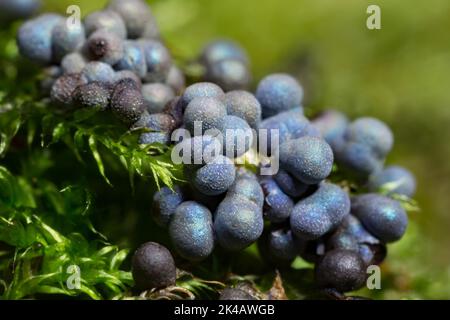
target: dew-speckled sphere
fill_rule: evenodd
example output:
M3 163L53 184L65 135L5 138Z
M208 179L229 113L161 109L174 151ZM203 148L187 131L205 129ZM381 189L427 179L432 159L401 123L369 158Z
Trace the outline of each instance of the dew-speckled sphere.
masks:
M60 15L54 14L43 14L24 23L18 31L17 40L18 47L21 55L36 63L43 64L47 64L51 63L53 59L52 40L52 33L56 25L64 19Z
M216 40L207 44L202 51L200 59L206 66L212 65L220 61L225 60L232 59L236 60L241 61L245 64L248 64L248 58L246 52L236 43L232 41L228 40Z
M127 87L122 88L120 85L116 85L111 100L111 109L113 114L120 120L126 124L130 125L134 123L139 120L142 114L146 109L146 104L144 99L140 91L136 89Z
M173 64L170 68L165 82L168 85L174 90L176 94L181 94L185 87L186 81L185 77L182 71L177 66Z
M230 186L234 183L235 177L235 167L233 162L228 158L224 156L219 155L210 162L196 171L192 181L196 189L206 195L211 196L218 195L226 192Z
M142 88L142 82L140 78L133 72L129 70L123 70L115 72L114 83L117 83L122 80L126 79L130 79L136 83L138 87L138 88Z
M86 58L80 53L78 52L72 52L63 57L61 61L61 67L63 71L65 74L76 73L81 73L85 66L86 66L87 62Z
M123 39L127 39L127 32L125 24L123 20L120 15L115 12L111 10L103 10L94 12L86 16L84 20L84 24L87 36L100 29L104 29L110 32L114 33L118 36Z
M331 109L323 112L311 121L314 127L318 129L324 139L328 142L334 151L342 144L344 133L348 125L349 121L346 115L336 110Z
M249 124L251 128L256 129L258 128L261 121L261 106L259 102L253 94L249 92L241 90L235 90L226 93L224 102L226 106L228 115L232 115L237 116L245 120Z
M144 53L147 66L147 72L144 78L145 82L164 82L166 79L172 65L172 60L171 55L169 51L164 44L157 40L146 39L144 40L140 40Z
M132 71L141 78L144 78L147 72L147 68L146 59L142 46L139 42L135 41L128 40L123 43L123 47L124 51L122 58L117 62L115 66L116 70L128 70Z
M348 170L351 175L357 176L366 177L372 173L381 170L384 160L380 159L376 157L368 146L360 143L351 142L343 145L335 154L337 163L341 165Z
M286 230L280 229L271 231L268 235L267 244L267 248L269 256L275 263L280 262L289 262L295 259L297 255L297 249L291 230Z
M238 251L245 248L257 240L263 232L264 224L262 213L260 208L254 203L250 201L246 201L240 198L232 197L226 197L220 204L216 210L214 222L214 228L216 235L216 239L221 246L227 250L232 251Z
M283 143L280 147L279 154L279 159L280 167L290 173L300 181L306 184L316 184L325 179L331 172L334 159L332 149L322 138L305 136L298 139L294 139Z
M147 290L155 288L163 288L175 284L176 276L176 269L174 260L170 252L163 246L154 242L147 242L140 246L135 252L132 259L132 273L135 285L139 290Z
M410 171L403 167L399 166L388 166L382 170L374 173L369 178L368 186L370 191L378 191L384 187L388 188L388 195L396 194L404 195L411 198L414 194L416 189L416 181L414 175Z
M369 147L378 157L382 158L386 156L392 148L394 140L392 132L387 125L378 119L367 117L363 117L357 119L348 125L344 135L345 141L359 143Z
M222 60L210 65L207 69L205 77L206 80L218 84L223 90L228 91L235 90L244 89L248 88L251 80L251 76L250 71L245 63L239 60L231 59L225 59L227 60Z
M263 209L264 217L270 221L276 223L280 223L288 219L294 207L294 203L292 199L282 191L275 181L271 178L263 178L260 182L265 197L264 200L264 205Z
M86 38L84 26L82 24L76 25L68 25L66 20L62 20L53 28L52 35L52 40L53 60L58 63L60 63L62 58L69 53L74 52L80 48L83 44Z
M153 197L152 210L152 216L155 221L159 226L164 227L168 227L172 217L175 212L176 208L184 201L184 196L182 191L179 186L174 186L173 190L165 186L155 193Z
M249 177L247 174L243 176L241 169L238 169L236 173L236 178L234 183L229 189L227 193L227 197L239 198L250 201L257 205L258 208L262 208L264 204L264 194L262 189L257 179L253 177Z
M253 143L253 131L245 120L236 116L228 115L224 117L220 129L219 127L223 139L222 143L224 156L225 155L231 158L236 158L241 156L248 151L251 147Z
M64 75L58 78L54 83L51 90L50 97L52 102L58 105L64 106L68 107L73 105L73 93L77 87L81 85L86 84L86 80L79 74L67 74L69 75Z
M405 233L408 223L408 218L405 211L398 201L382 195L372 193L359 196L352 199L352 212L362 223L369 232L382 241L387 243L399 240Z
M197 135L202 134L206 131L210 129L216 129L220 130L223 126L224 119L227 114L225 105L219 100L214 98L196 98L189 103L185 110L184 117L184 124L187 130L193 135ZM198 130L194 130L197 121Z
M108 5L108 9L114 11L121 16L125 24L127 31L128 38L134 39L138 38L143 35L144 32L149 20L154 19L149 6L145 2L141 0L111 0Z
M298 202L294 207L291 214L290 219L291 228L295 235L301 239L306 240L314 240L319 238L332 229L338 226L344 217L349 214L350 208L350 199L348 193L338 186L334 184L325 182L320 184L318 188L314 193Z
M105 83L109 82L111 83L115 81L115 73L110 65L102 62L97 61L93 61L86 64L86 65L81 72L81 75L85 78L87 82L95 82L93 81L101 82L105 82Z
M213 83L207 82L200 82L191 85L187 87L181 97L181 103L184 110L188 104L196 98L215 98L223 101L225 95L223 91L220 87Z
M286 74L272 74L262 79L259 83L256 92L256 96L261 105L263 118L266 118L301 105L303 97L303 89L297 81L296 79Z
M87 84L79 86L75 89L72 95L74 104L80 107L95 108L102 110L106 110L109 106L111 95L111 87L107 84L99 82L92 82Z
M315 279L319 287L324 288L336 289L341 292L346 292L355 290L360 288L365 284L366 276L366 266L362 260L356 252L347 250L336 249L326 253L324 257L315 265Z
M150 113L155 113L162 112L164 108L169 101L174 98L175 95L173 89L167 85L162 83L154 83L150 84L144 84L142 87L142 93L148 105L147 111Z
M174 246L177 251L183 258L194 261L202 260L210 255L214 247L214 238L212 220L212 215L208 208L194 201L187 201L182 203L177 207L169 225L169 231L170 237Z
M277 173L274 175L274 179L280 188L285 193L290 196L295 198L299 197L307 191L309 185L303 183L299 181L286 171L280 168Z
M86 41L84 50L86 54L90 59L100 61L106 63L110 65L114 65L122 59L124 55L124 41L117 34L108 31L104 29L100 29L92 33Z

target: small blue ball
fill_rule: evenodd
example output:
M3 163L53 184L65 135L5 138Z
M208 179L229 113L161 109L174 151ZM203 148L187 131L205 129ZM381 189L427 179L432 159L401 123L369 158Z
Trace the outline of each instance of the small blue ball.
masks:
M111 83L115 81L115 73L110 65L102 62L96 61L91 62L87 63L81 72L81 74L85 79L88 83L96 81L96 82Z
M250 201L257 205L258 208L262 208L264 204L264 194L262 189L256 177L249 176L248 173L244 175L242 173L239 173L239 168L238 170L234 184L230 187L227 193L227 197L240 198L246 201Z
M219 154L215 159L196 171L193 181L195 188L206 195L211 196L218 195L226 192L230 186L234 183L235 177L235 167L233 162L228 158Z
M147 67L147 72L144 78L145 82L164 82L169 74L170 69L172 65L172 59L170 53L166 47L159 41L151 39L147 39L143 40L139 40L144 51L145 58Z
M256 129L258 128L261 121L261 106L255 96L249 92L241 90L234 90L226 93L225 98L225 103L227 110L228 115L232 115L237 116L245 120L249 124L251 128Z
M206 80L217 84L225 91L244 89L248 88L249 84L251 80L251 75L249 70L246 64L239 60L228 59L222 60L210 65L207 69L205 77Z
M164 227L168 227L171 219L176 209L184 200L184 196L182 191L179 186L174 186L173 190L167 187L163 187L158 191L154 194L153 198L152 211L152 215L155 221L159 226Z
M226 40L216 40L207 44L202 51L201 60L206 66L211 65L223 60L232 59L244 62L246 64L248 64L248 57L246 53L243 48L236 43L232 41Z
M90 59L95 60L106 63L110 65L114 65L120 61L124 56L124 43L123 39L116 34L105 29L99 29L91 34L87 40L83 49L85 53Z
M100 29L105 29L109 32L115 33L118 36L123 39L127 39L127 32L125 24L123 20L120 15L115 12L111 10L105 10L103 11L97 11L90 14L85 17L84 21L84 25L88 36L94 32Z
M196 98L189 103L185 110L184 117L184 124L187 130L193 135L204 134L207 130L214 129L220 130L223 126L224 119L227 114L225 105L220 100L213 98Z
M43 64L47 64L51 63L53 59L52 40L52 33L56 25L64 19L60 15L54 14L43 14L43 15L28 21L23 24L18 31L17 36L17 42L19 49L21 55L36 63Z
M277 114L280 112L288 110L301 105L303 97L303 89L295 79L289 75L285 74L272 74L262 79L258 85L256 92L256 96L261 104L263 119Z
M150 84L144 84L142 87L142 93L145 99L148 104L148 113L155 113L162 112L167 103L172 100L175 96L173 89L167 85L160 83L154 83Z
M404 234L406 230L408 222L408 218L405 211L402 207L399 202L388 197L377 194L365 194L352 199L352 214L359 218L363 225L369 232L382 241L387 243L399 240Z
M111 0L109 3L107 8L118 13L124 21L127 31L128 38L135 39L141 37L145 32L149 21L155 19L151 11L149 6L144 1L140 0Z
M242 250L257 240L262 234L264 226L263 216L261 210L257 205L250 201L245 201L240 198L226 197L220 204L216 210L214 222L214 228L217 240L222 247L227 250L234 251Z
M172 217L169 227L169 231L170 237L174 246L177 251L183 258L194 261L199 261L205 259L212 253L214 246L214 238L211 212L205 206L193 201L187 201L180 204L176 209Z
M72 52L63 57L61 61L61 67L63 71L64 74L79 73L81 73L85 66L86 66L87 62L86 58L81 54L78 52Z
M304 240L314 240L319 238L332 229L338 226L344 217L349 214L350 208L350 200L348 194L338 186L330 183L321 183L316 191L308 197L301 200L297 203L292 211L290 218L291 228L295 235Z
M322 113L317 117L312 120L313 126L317 128L321 134L324 139L329 143L333 150L333 151L337 149L342 142L345 131L349 122L348 118L342 113L338 111L330 109Z
M368 186L370 191L378 191L384 187L389 187L388 195L397 194L404 195L411 198L414 194L416 189L416 181L414 175L408 170L400 166L388 166L382 170L374 173L369 178Z
M132 71L141 78L144 78L147 72L147 68L146 59L142 46L139 42L135 41L125 41L123 45L124 50L123 57L119 60L115 66L116 70L128 70Z
M67 20L61 20L53 29L51 42L52 40L53 60L58 63L59 63L65 55L75 51L81 48L86 39L84 27L82 24L78 25L68 25Z
M262 188L265 196L264 207L263 209L264 215L269 221L276 223L280 223L288 219L293 209L294 205L293 200L282 191L277 184L272 178L263 178L260 182Z
M359 177L367 177L372 173L378 171L382 168L383 164L383 160L376 157L368 146L360 143L351 142L343 145L340 149L336 151L336 160L339 165L348 170L350 174Z
M290 196L295 198L299 197L307 191L309 185L303 183L299 181L286 171L282 169L278 169L280 170L275 174L274 178L279 187L283 190L283 192Z
M174 90L176 94L181 94L185 87L186 81L185 76L181 70L181 69L176 66L177 65L172 65L169 70L165 83L170 86Z
M207 135L201 136L194 136L194 137L185 139L175 146L177 152L179 150L179 156L183 158L182 163L186 165L203 165L210 161L216 157L222 154L222 146L220 141L214 137Z
M300 181L306 184L316 184L323 180L331 173L333 162L333 153L331 148L322 138L305 136L301 138L287 141L280 146L279 155L280 167L290 173Z
M275 262L289 262L295 259L297 255L297 249L291 230L281 230L275 230L270 232L267 239L268 253L271 259Z
M188 104L196 98L215 98L219 100L223 100L225 96L224 92L220 87L213 83L207 82L200 82L191 85L187 87L181 97L181 103L184 110Z

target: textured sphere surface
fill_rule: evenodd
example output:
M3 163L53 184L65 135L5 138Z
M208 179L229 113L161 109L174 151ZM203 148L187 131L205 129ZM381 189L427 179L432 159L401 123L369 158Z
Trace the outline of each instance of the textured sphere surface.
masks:
M280 146L279 156L280 166L302 182L306 184L315 184L325 179L331 172L334 158L332 149L322 138L305 136L301 138L287 141Z
M212 215L208 208L194 201L187 201L180 204L176 209L169 226L169 233L173 244L180 255L186 259L194 261L202 260L210 255L214 247L214 237L212 225Z
M254 95L249 92L241 90L235 90L226 93L225 98L225 103L227 110L228 115L232 115L237 116L245 120L253 129L257 129L261 121L261 106L259 102Z
M228 115L222 119L220 130L223 140L222 144L223 146L223 153L228 157L233 158L240 157L250 149L253 143L253 131L245 120L236 116Z
M303 90L299 83L292 77L286 74L272 74L262 79L259 83L256 92L256 96L261 104L263 118L266 118L301 105L303 97Z
M359 218L366 229L376 237L382 241L387 243L399 240L404 234L406 230L408 222L407 214L399 202L388 197L381 195L372 193L355 197L352 201L352 214Z
M389 195L395 194L399 194L404 195L411 198L414 194L416 189L416 181L414 175L408 170L400 166L388 166L382 170L374 173L370 176L368 184L370 191L379 191L380 189L387 188Z
M213 98L196 98L189 103L185 110L184 117L184 122L186 129L190 131L194 135L199 135L204 133L210 129L215 129L220 130L225 116L227 115L225 105L220 100Z
M180 187L179 186L175 186L173 191L167 187L163 187L158 191L154 194L153 198L152 209L152 214L157 224L163 227L167 227L169 224L172 217L175 212L176 208L183 202L184 196Z
M215 98L219 100L224 100L225 95L222 89L217 85L213 83L207 82L200 82L191 85L187 87L181 97L181 102L183 109L186 108L189 103L196 98Z
M221 194L227 191L230 186L234 183L235 177L235 167L233 162L228 158L224 156L219 155L212 161L196 171L193 183L196 188L201 192L206 195L212 196Z
M329 252L315 265L315 277L318 285L323 288L332 288L342 292L352 291L360 288L365 284L366 274L365 264L356 252L345 250L337 249Z
M176 276L176 270L175 263L171 254L164 246L154 242L147 242L140 246L135 252L132 259L132 273L135 284L138 289L143 290L166 287L175 284Z

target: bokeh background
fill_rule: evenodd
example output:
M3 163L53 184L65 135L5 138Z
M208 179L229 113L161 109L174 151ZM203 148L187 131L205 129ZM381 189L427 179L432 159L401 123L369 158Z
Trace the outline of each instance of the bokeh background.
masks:
M251 58L254 83L267 73L284 71L298 77L307 90L306 104L311 114L328 107L335 107L348 113L352 118L365 115L378 117L390 125L395 135L395 147L387 163L404 165L415 173L418 181L417 200L421 210L411 214L412 222L405 238L390 248L389 258L383 269L383 292L370 292L371 296L385 298L450 298L450 156L450 42L447 34L450 29L450 4L448 0L411 1L319 0L162 0L149 1L160 26L163 37L181 64L193 59L207 41L217 38L228 38L238 41L248 52ZM68 5L78 4L84 15L103 6L106 0L44 0L44 10L64 13ZM382 30L366 29L367 6L374 3L381 7Z

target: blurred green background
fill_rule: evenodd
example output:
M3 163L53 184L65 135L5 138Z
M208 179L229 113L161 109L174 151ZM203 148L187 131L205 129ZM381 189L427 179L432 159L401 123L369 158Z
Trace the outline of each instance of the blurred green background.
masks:
M450 226L450 146L450 42L447 35L450 25L450 4L448 0L412 1L348 0L230 0L224 1L202 0L149 1L161 28L163 37L180 62L193 59L206 41L219 37L231 38L239 42L248 52L251 58L254 83L267 73L285 71L299 78L307 90L306 105L312 113L328 107L334 107L347 112L352 118L365 115L378 117L390 125L395 135L395 147L387 162L402 165L412 170L418 178L418 192L416 198L422 210L411 215L413 221L404 240L392 246L385 271L394 278L382 283L382 298L450 298L450 234L447 230ZM107 1L80 0L44 0L44 10L64 13L68 5L76 4L80 6L83 15L102 7ZM366 29L367 6L374 3L381 7L381 30Z

